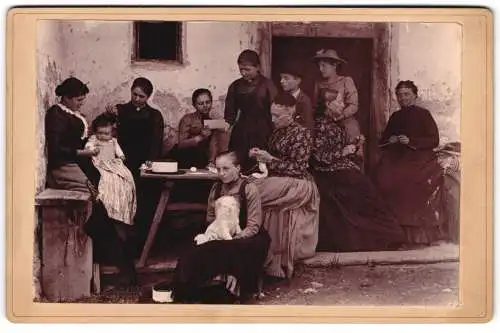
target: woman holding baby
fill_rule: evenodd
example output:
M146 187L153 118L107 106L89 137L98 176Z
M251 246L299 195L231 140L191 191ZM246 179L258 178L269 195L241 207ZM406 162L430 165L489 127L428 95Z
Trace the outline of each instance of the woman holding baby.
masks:
M209 195L206 221L208 225L221 222L216 220L216 203L219 198L229 196L236 198L240 206L239 219L240 232L231 236L232 240L222 237L192 246L179 260L174 273L174 279L171 285L173 301L182 303L187 302L199 302L203 287L219 276L230 276L237 281L237 287L233 286L232 291L240 296L241 301L245 301L254 293L258 291L258 283L268 251L270 241L269 236L262 225L262 215L261 200L256 186L240 175L241 167L236 153L232 152L220 153L214 162L221 180L212 187ZM203 237L197 237L198 240Z
M107 181L108 173L103 177L98 169L91 162L114 159L119 150L110 135L111 123L99 121L95 122L98 126L91 131L85 117L80 111L89 92L88 86L75 77L70 77L57 86L55 93L61 100L48 110L45 117L45 132L48 164L47 177L47 187L52 188L84 192L91 192L93 201L92 211L85 225L85 230L92 238L97 262L112 260L119 268L123 276L123 283L127 286L135 284L137 280L133 259L129 254L127 245L123 237L126 227L126 223L130 223L133 212L133 197L130 201L131 211L122 212L121 201L105 199L114 195L110 191L106 191L101 184L110 185ZM111 206L106 205L112 201L119 204L119 211L109 211ZM96 136L105 143L101 145L96 145ZM97 135L89 137L90 132L94 132ZM123 172L129 175L128 170L122 168ZM109 154L110 159L102 157ZM128 202L124 202L124 206L128 206Z
M90 159L99 152L84 147L89 135L89 125L81 110L89 90L86 84L74 77L70 77L57 86L55 93L61 100L46 111L45 119L45 133L48 163L47 172L47 186L53 188L85 192L96 191L95 187L98 181L99 176L98 172L89 172L91 164Z

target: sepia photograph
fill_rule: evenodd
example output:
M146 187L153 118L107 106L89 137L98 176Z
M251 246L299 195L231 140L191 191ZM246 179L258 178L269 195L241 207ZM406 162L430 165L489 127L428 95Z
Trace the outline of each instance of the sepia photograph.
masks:
M284 306L413 307L455 309L461 306L461 247L463 235L461 187L463 128L464 24L450 21L357 19L254 19L183 19L125 15L118 19L67 17L38 18L32 26L37 38L34 48L34 154L34 196L31 200L34 219L29 228L33 242L31 267L33 304L112 304L156 305L164 312L178 305Z

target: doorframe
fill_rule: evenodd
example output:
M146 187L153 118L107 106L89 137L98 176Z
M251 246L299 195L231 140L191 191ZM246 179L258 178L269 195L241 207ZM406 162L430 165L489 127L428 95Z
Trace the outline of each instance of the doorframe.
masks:
M373 40L372 61L372 76L371 107L369 116L370 130L369 135L372 139L367 142L368 155L366 171L370 174L378 161L379 155L378 140L386 125L386 116L390 108L391 92L390 87L391 49L390 51L391 24L384 22L315 22L311 23L295 22L267 22L259 24L259 48L261 60L261 68L264 75L271 77L272 41L273 36L290 37L320 37L343 38L368 38Z

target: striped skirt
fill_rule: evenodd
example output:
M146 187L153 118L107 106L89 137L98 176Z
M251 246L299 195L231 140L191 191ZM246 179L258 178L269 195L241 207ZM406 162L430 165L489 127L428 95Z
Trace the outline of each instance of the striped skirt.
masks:
M102 160L94 159L93 161L95 166L101 175L98 187L98 200L101 200L110 218L132 226L137 208L136 188L133 177L129 169L123 164L122 160L117 158L112 160Z

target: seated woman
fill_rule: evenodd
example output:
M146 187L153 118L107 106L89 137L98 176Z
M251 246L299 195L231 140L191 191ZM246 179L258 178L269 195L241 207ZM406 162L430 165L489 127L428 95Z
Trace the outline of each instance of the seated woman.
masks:
M424 246L443 239L442 222L436 212L439 204L437 190L442 181L442 170L438 164L437 157L433 149L439 145L439 135L436 123L428 110L416 105L418 90L417 86L411 81L400 81L396 87L396 97L402 109L392 114L381 138L382 156L375 174L377 184L381 193L395 213L398 221L405 231L408 244L416 246Z
M47 169L47 185L51 188L88 192L91 188L95 193L95 185L99 179L92 179L94 184L90 183L88 176L85 172L90 164L90 158L98 153L89 149L83 149L88 136L89 127L86 119L83 115L80 110L84 103L89 90L87 86L77 78L70 77L57 86L55 93L60 98L60 102L48 109L45 116L45 132L48 164Z
M192 95L192 102L196 111L185 115L180 119L179 127L177 151L176 153L180 168L188 168L192 167L201 168L206 168L208 164L214 164L216 156L220 153L227 150L228 138L228 133L224 130L210 130L204 126L204 120L210 120L210 112L212 109L212 104L213 100L211 92L207 89L200 88L194 91Z
M220 275L228 275L236 278L238 282L240 298L245 300L258 290L258 283L268 251L270 242L269 236L262 226L262 214L260 197L255 185L249 183L240 175L240 164L234 152L227 152L219 155L216 159L216 167L220 176L220 181L213 186L208 201L207 222L212 223L215 218L215 201L222 196L234 196L240 203L240 226L242 231L230 240L216 240L207 242L200 245L193 245L179 260L175 270L172 286L172 295L174 302L197 302L200 290L205 284Z
M124 276L124 283L128 285L135 284L137 279L133 260L128 251L129 247L124 237L126 224L111 220L108 216L106 210L101 201L96 200L100 174L92 165L91 158L100 152L96 149L84 149L88 134L88 124L80 110L89 91L88 87L78 79L71 77L62 82L56 89L56 95L61 97L61 101L48 110L45 117L45 133L48 156L47 186L52 188L86 192L90 190L94 200L91 214L85 225L85 230L92 238L97 261L101 261L107 258L115 262Z
M192 167L199 169L214 165L215 157L220 153L227 150L229 134L224 129L210 130L204 126L204 120L209 120L212 107L212 93L207 89L200 88L194 91L192 95L192 102L196 112L184 115L179 122L178 142L177 146L172 155L179 164L179 168L188 169ZM173 191L171 201L185 201L206 202L212 183L213 182L201 182L198 180L185 180L181 189Z
M362 173L354 157L358 147L352 144L348 144L346 132L334 119L335 114L327 109L316 121L314 136L314 143L311 163L315 179L320 193L319 228L319 238L317 250L338 252L351 251L363 251L397 249L405 240L403 231L387 205L383 200L374 186Z
M250 156L256 158L258 162L263 162L267 164L269 177L257 179L254 182L261 194L263 213L263 223L271 238L271 246L265 268L268 275L280 278L290 278L293 274L295 261L311 257L315 254L318 237L318 226L319 194L315 183L308 171L310 155L312 149L313 139L310 130L294 122L296 100L292 95L285 93L277 96L271 107L272 120L275 128L268 143L269 151L265 151L257 148L251 148Z

